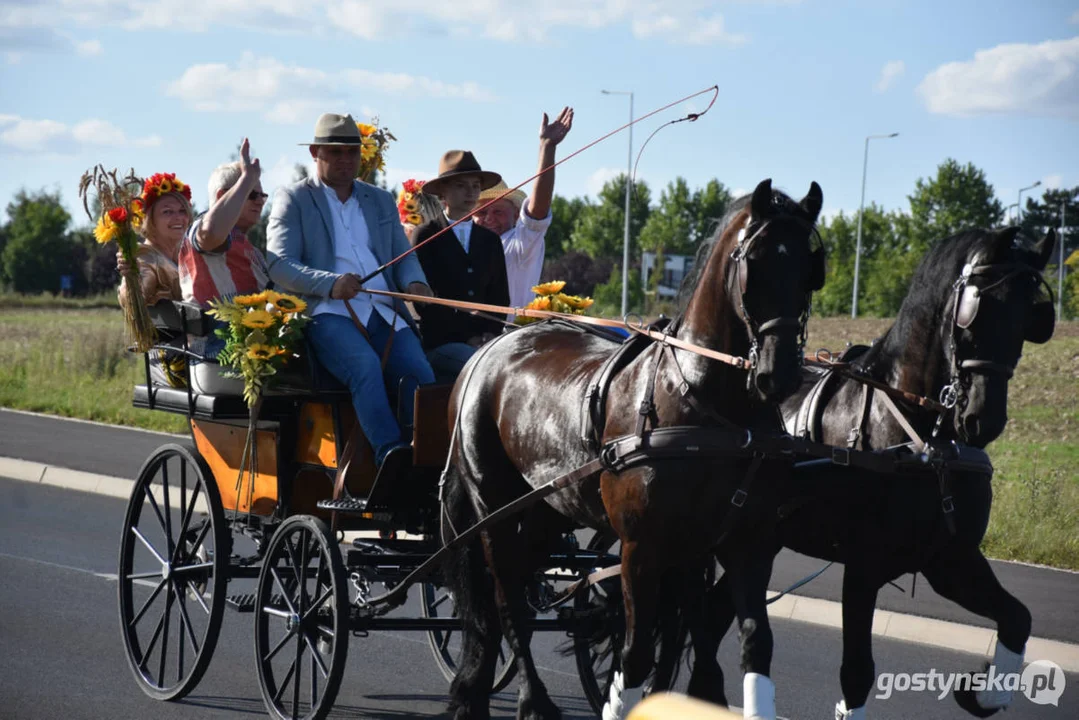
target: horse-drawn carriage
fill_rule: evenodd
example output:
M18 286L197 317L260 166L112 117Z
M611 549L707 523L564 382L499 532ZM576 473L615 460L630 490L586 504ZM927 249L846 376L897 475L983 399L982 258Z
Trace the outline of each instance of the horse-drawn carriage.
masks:
M120 548L119 605L126 656L142 691L158 700L180 699L198 684L211 661L226 608L255 615L255 641L259 682L267 709L274 717L323 717L331 708L342 680L350 636L375 630L424 631L441 672L449 681L457 670L459 624L452 594L443 587L437 561L419 588L421 617L386 616L370 602L378 587L392 589L441 548L438 490L449 439L446 417L450 385L421 386L415 394L414 465L398 477L377 478L371 450L359 432L348 394L304 354L301 364L264 397L257 423L251 424L247 403L238 395L207 395L151 383L148 355L145 384L135 386L134 405L187 417L192 444L164 444L146 460L135 483L126 514ZM567 632L573 639L586 695L598 713L606 688L595 673L609 673L610 656L596 657L586 639L598 633L618 634L619 602L605 602L604 596L619 599L618 576L608 571L600 583L572 596L559 591L596 570L618 565L618 557L607 552L612 542L597 535L583 549L569 533L560 552L553 553L531 589L534 614L531 630ZM175 336L189 356L186 338L212 332L212 321L195 306L164 302L151 310L160 333ZM500 662L494 690L507 686L517 669L511 656ZM254 591L229 591L234 580L258 581Z
M973 231L944 240L923 262L894 329L856 364L828 363L842 383L813 382L808 415L797 421L799 388L806 382L804 349L811 294L825 282L823 248L813 246L813 228L823 200L817 185L798 203L765 183L734 204L701 254L678 317L661 331L634 328L645 342L618 347L572 325L541 322L488 343L469 362L455 388L420 388L415 397L414 466L397 478L376 478L342 389L327 389L314 371L306 384L286 383L265 398L256 424L239 397L200 396L184 390L139 386L135 404L187 415L196 449L165 445L147 461L134 488L120 547L120 609L129 661L144 692L163 699L178 698L195 686L209 663L225 604L254 613L258 677L267 708L275 717L319 717L328 712L340 685L350 633L381 629L427 631L460 717L484 716L490 693L521 673L520 712L532 718L557 716L532 660L528 642L535 629L570 633L586 693L594 709L617 716L622 688L638 687L654 671L652 689L664 690L689 636L695 655L690 693L726 704L715 648L735 613L741 626L746 716L775 717L766 593L773 557L783 543L822 540L820 555L846 562L845 612L850 613L839 718L860 718L872 682L871 627L877 587L904 572L923 571L931 581L964 575L963 587L943 586L942 593L996 620L1002 634L994 664L1014 666L1029 635L1029 613L998 585L978 547L988 517L990 469L980 449L1004 429L1007 384L1025 341L1045 342L1053 332L1052 306L1038 294L1053 236L1025 245L1017 230ZM422 619L386 616L416 581L423 581ZM206 332L201 314L181 309L165 325L183 336ZM1009 698L975 697L959 698L972 713L1006 705ZM255 593L225 595L230 579L258 578ZM566 526L599 530L583 550ZM914 514L925 520L926 536L904 536ZM450 635L463 635L459 667ZM716 560L724 567L721 583L709 579ZM360 533L342 556L344 532ZM971 592L984 592L989 599L968 604ZM595 652L597 639L613 652Z

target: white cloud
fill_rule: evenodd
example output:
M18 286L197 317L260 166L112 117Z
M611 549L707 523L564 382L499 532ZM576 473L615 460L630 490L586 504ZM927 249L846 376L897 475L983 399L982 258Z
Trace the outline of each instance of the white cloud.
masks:
M78 54L85 56L95 56L100 55L103 51L101 43L97 40L91 40L87 41L75 41L75 47Z
M178 98L194 110L209 112L261 112L268 121L286 124L306 124L328 107L348 108L349 99L359 91L371 91L394 95L419 94L431 97L484 102L494 99L493 93L473 82L447 83L422 76L351 69L328 73L321 70L286 64L272 58L260 58L245 52L236 66L215 63L191 66L167 87L166 94Z
M589 177L586 182L586 187L587 193L591 196L598 196L606 183L619 176L625 174L625 169L603 168L601 167L594 171Z
M124 18L121 25L125 30L162 29L204 32L225 27L311 36L331 32L345 32L370 41L413 37L433 31L459 36L480 36L503 42L544 41L564 30L593 30L610 27L627 27L638 38L657 38L672 44L743 44L747 36L729 31L721 14L715 9L723 3L712 0L666 0L663 4L650 0L550 0L533 4L510 0L468 0L456 3L434 3L429 0L186 0L180 13L174 0L39 0L33 4L24 0L0 0L0 27L18 27L20 34L57 28L115 26L117 18Z
M928 74L916 89L931 113L961 116L1000 113L1051 116L1079 119L1079 36L1066 40L1053 40L1035 44L1005 44L976 52L973 60L942 65Z
M137 147L158 147L162 141L159 136L153 135L140 138L129 139L123 131L110 123L97 119L84 120L70 127L61 122L45 119L28 119L13 115L0 115L0 147L27 153L73 153L87 148L128 146Z
M903 61L890 61L883 66L879 77L875 85L876 92L881 93L885 92L892 85L893 81L902 76L905 71L905 65Z
M400 187L404 181L409 179L424 180L430 179L435 173L433 169L429 169L418 170L400 169L390 166L385 170L384 177L389 188Z
M744 188L740 187L736 188L732 191L732 197L736 199L749 194L750 191Z
M1059 189L1063 184L1063 179L1061 174L1051 174L1044 177L1041 182L1046 189Z

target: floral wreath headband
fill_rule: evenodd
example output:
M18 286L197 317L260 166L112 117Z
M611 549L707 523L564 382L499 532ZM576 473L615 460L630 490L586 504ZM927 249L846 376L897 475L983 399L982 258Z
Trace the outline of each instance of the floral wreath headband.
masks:
M168 194L175 193L180 195L190 204L192 195L190 186L184 183L176 177L175 173L156 173L144 181L142 195L132 201L132 208L135 214L141 218L145 216L155 202L162 197Z
M401 224L410 224L416 226L423 224L423 217L420 213L419 200L415 197L422 189L424 182L413 179L403 181L402 188L398 195L397 204Z

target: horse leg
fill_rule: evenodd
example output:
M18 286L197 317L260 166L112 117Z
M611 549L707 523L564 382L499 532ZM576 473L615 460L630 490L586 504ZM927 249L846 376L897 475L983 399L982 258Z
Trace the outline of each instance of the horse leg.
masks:
M875 668L872 653L872 624L879 587L862 568L855 564L848 564L844 572L842 594L843 654L840 675L843 698L835 707L835 720L864 720L866 713L865 705L875 678Z
M659 648L652 681L648 689L648 694L667 691L673 686L677 673L677 666L685 647L686 631L686 619L691 611L690 606L699 601L698 589L694 587L689 577L680 571L672 570L666 574L667 590L662 597L657 622L657 637Z
M701 602L693 604L687 620L693 645L694 661L687 692L691 696L726 707L728 703L724 690L724 676L717 657L720 642L737 615L731 597L730 580L724 575L706 591Z
M523 542L528 532L504 525L487 531L484 546L502 622L503 633L511 650L517 659L520 682L517 716L519 720L561 719L561 713L551 699L536 669L529 642L531 633L524 628L529 616L525 592L533 567L525 561L529 554Z
M741 664L743 676L744 717L772 720L776 717L774 684L770 677L770 669L774 641L767 613L766 595L774 557L770 552L766 557L755 555L736 564L731 575L734 602L740 626Z
M994 620L997 624L997 641L993 661L984 668L995 677L1021 672L1026 644L1031 632L1031 615L1027 607L1002 587L987 560L977 546L964 544L961 548L945 552L935 558L924 570L924 574L936 592L978 615ZM958 684L954 690L955 699L961 707L977 717L987 717L1010 704L1013 692L996 686L977 691L972 690L968 681L962 690Z

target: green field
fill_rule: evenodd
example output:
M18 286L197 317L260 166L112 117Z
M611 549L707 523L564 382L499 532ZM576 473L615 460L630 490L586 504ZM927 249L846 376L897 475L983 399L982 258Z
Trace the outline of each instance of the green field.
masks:
M1079 569L1079 321L1059 324L1054 338L1044 346L1026 344L1024 356L1009 389L1009 424L1003 436L988 448L996 467L994 509L985 549L991 556ZM184 431L183 418L164 413L131 408L132 387L142 375L141 359L126 352L122 319L118 310L20 308L0 306L0 406L175 432ZM808 347L841 350L847 342L867 342L882 333L889 321L868 319L813 318Z

